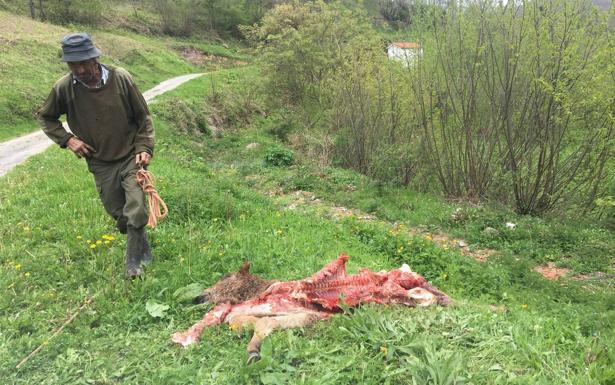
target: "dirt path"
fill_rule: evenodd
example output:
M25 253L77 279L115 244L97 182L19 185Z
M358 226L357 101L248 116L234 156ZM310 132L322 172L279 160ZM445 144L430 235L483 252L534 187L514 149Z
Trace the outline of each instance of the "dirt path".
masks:
M4 175L17 165L24 162L28 157L41 153L54 143L40 130L2 143L0 143L0 176ZM146 101L149 102L159 95L174 89L186 82L202 75L202 73L196 74L189 74L166 80L162 82L153 88L144 92L143 95ZM67 128L66 123L63 127Z
M424 228L418 227L408 227L398 223L392 223L356 209L349 209L345 207L336 206L315 196L312 192L299 190L285 194L279 189L271 191L261 192L266 196L273 199L282 210L300 210L304 212L312 210L319 215L337 220L349 217L353 217L360 221L377 221L389 227L392 234L404 233L413 237L421 237L445 249L457 249L462 255L471 257L480 262L486 262L490 256L498 253L496 249L480 248L469 244L466 240L453 237L443 232L431 232ZM572 275L572 270L557 266L552 261L544 265L536 266L533 270L549 280L558 280L562 278L571 279L578 281L590 281L597 285L601 280L611 286L615 281L615 275L598 271L590 274L580 274ZM593 290L590 285L582 286L589 290ZM248 175L247 179L256 180Z
M391 234L405 233L413 237L421 237L436 244L437 245L446 249L458 249L462 255L469 256L480 262L485 262L489 257L497 252L496 250L476 247L471 247L466 240L453 237L443 232L431 232L426 229L418 227L407 227L402 224L382 220L371 214L365 213L360 210L333 205L316 197L312 192L299 190L285 195L281 190L264 192L264 195L274 199L284 210L307 210L311 209L316 210L319 214L332 219L337 220L348 217L354 217L360 221L378 221L384 224L390 228Z

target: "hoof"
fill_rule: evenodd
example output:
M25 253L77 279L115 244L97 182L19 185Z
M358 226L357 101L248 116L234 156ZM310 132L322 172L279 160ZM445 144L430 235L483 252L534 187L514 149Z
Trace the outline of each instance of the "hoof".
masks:
M247 363L249 365L254 363L260 360L260 353L258 352L249 352Z

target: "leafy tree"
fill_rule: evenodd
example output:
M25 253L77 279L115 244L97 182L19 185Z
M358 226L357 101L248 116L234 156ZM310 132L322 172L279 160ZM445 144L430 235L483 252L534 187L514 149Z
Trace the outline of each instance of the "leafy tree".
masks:
M274 96L279 96L292 103L305 100L319 102L321 106L325 95L325 84L330 75L343 63L343 50L350 46L356 47L365 36L364 32L371 29L364 19L351 16L350 11L338 5L328 5L322 1L313 2L282 4L277 6L265 15L259 24L242 28L243 33L255 46L269 84L268 88Z

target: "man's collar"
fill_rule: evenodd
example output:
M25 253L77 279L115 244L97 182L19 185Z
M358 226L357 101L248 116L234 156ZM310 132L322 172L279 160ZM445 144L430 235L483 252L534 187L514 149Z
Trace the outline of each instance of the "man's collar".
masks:
M104 65L98 62L99 70L101 74L101 75L100 79L98 83L95 87L91 87L77 78L73 75L71 74L73 80L72 84L74 85L78 82L85 86L87 88L91 88L93 89L102 87L107 81L109 76L109 72L108 68Z

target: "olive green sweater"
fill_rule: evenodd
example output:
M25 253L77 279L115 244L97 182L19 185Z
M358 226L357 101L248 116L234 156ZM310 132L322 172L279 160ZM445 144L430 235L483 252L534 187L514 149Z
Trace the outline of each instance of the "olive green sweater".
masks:
M88 88L79 82L74 82L71 74L66 75L56 82L44 104L39 111L39 118L44 132L64 149L68 141L73 134L91 146L96 150L92 158L103 161L115 161L140 152L147 152L153 155L154 143L154 130L152 120L146 102L134 83L130 74L124 69L107 66L110 72L106 83L101 88ZM67 114L67 121L72 134L64 129L59 119L62 114Z

